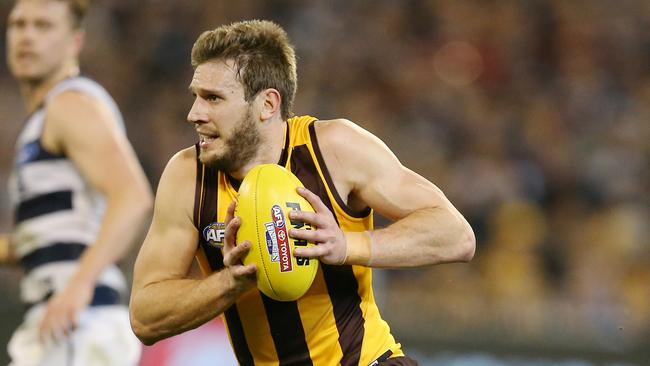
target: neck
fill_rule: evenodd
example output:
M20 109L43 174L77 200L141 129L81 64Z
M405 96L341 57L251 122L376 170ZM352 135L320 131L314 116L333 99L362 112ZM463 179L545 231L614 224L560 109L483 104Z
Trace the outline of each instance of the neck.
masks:
M41 79L20 81L20 90L28 113L31 113L35 111L43 101L48 92L58 83L65 79L79 75L79 66L75 63L66 67L62 67L55 72Z
M288 123L280 119L270 121L266 121L264 127L259 130L262 137L259 149L255 157L248 162L241 168L236 171L230 172L230 175L237 180L241 181L251 169L260 164L277 164L281 157L285 144L286 129L288 128Z

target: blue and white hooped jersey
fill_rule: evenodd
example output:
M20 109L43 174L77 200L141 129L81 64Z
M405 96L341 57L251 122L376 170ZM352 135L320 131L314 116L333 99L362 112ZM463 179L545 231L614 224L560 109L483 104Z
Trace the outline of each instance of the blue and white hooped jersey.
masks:
M55 96L66 91L81 92L99 100L113 112L120 129L124 131L122 117L113 99L99 84L85 77L74 77L60 82L47 94L41 106L27 120L17 140L13 170L9 182L9 190L14 216L13 240L16 245L16 253L25 272L21 285L21 300L28 304L40 302L53 294L63 290L77 268L79 259L84 249L95 241L105 209L105 200L81 175L74 164L67 156L52 154L43 148L41 141L47 103ZM103 272L98 281L95 296L114 297L125 292L126 282L120 270L112 264ZM74 121L70 123L84 123L84 121Z

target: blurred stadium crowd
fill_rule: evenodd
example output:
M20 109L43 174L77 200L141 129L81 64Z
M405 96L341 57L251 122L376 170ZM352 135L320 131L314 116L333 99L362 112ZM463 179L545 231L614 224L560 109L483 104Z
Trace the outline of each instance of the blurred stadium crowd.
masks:
M650 330L650 2L641 0L607 1L424 0L322 1L105 0L96 2L88 22L88 42L83 55L83 72L103 83L121 105L131 139L154 187L170 155L195 141L194 131L184 120L193 99L186 89L192 75L188 54L198 33L222 23L249 18L268 18L285 26L297 49L299 83L295 112L324 118L349 118L381 137L404 164L436 183L469 219L477 235L477 254L470 264L440 266L426 269L383 272L381 298L384 315L405 344L427 345L429 351L446 347L468 349L520 349L543 353L577 352L597 356L648 354ZM5 184L11 164L13 142L25 114L14 83L4 64L0 69L0 183ZM0 196L0 228L7 229L11 220L5 191ZM0 2L0 25L3 32L11 1ZM16 291L3 279L0 293Z

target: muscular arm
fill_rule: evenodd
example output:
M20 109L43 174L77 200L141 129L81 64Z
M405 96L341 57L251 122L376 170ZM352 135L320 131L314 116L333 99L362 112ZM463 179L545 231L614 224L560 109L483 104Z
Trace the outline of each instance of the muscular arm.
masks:
M89 184L106 197L106 210L95 242L81 256L79 268L70 283L92 288L102 271L109 265L114 263L124 256L135 242L149 216L153 199L148 182L132 148L125 135L117 126L109 110L92 97L76 92L67 92L59 95L48 105L43 143L50 151L63 152L71 159Z
M463 217L435 185L402 165L384 143L373 135L348 121L337 120L317 123L316 131L323 156L339 193L348 199L348 204L356 208L370 207L380 214L395 222L385 228L363 233L346 232L338 234L333 230L330 234L329 243L318 250L319 245L312 249L322 258L324 252L327 261L376 267L412 267L451 262L468 261L473 257L475 241L472 229Z
M120 131L112 113L95 98L76 92L65 92L56 96L48 105L42 140L43 145L49 152L67 155L90 186L106 197L106 209L95 241L82 254L77 269L63 290L49 299L44 317L40 323L39 332L41 339L57 339L63 334L69 334L77 325L80 312L91 302L96 281L106 267L123 257L133 244L150 212L152 201L149 185L125 134Z
M201 279L190 278L189 272L197 247L198 234L192 221L194 195L195 159L193 148L181 152L173 157L163 173L157 193L152 224L135 263L133 286L130 305L131 323L135 333L144 344L152 344L161 339L166 338L196 327L217 316L231 306L241 294L254 286L249 275L254 279L255 267L235 264ZM236 260L247 250L245 245L240 245L229 255ZM233 228L237 226L237 220L232 221L227 218L228 225L227 232L233 232ZM233 237L227 234L226 243L233 243ZM224 249L224 263L228 259ZM234 207L229 210L231 216Z

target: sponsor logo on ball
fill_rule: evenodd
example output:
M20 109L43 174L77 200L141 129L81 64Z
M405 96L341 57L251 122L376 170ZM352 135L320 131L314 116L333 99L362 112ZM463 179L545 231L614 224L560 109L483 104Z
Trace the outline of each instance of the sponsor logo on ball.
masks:
M275 231L275 225L271 222L264 224L266 231L266 240L267 248L270 258L271 262L279 262L279 253L277 237Z
M281 207L277 204L272 206L271 213L275 234L277 241L279 256L280 272L292 272L292 260L288 233L286 227L284 214Z
M285 225L284 215L282 210L280 206L276 204L271 207L273 221L275 226L279 228L283 228Z

